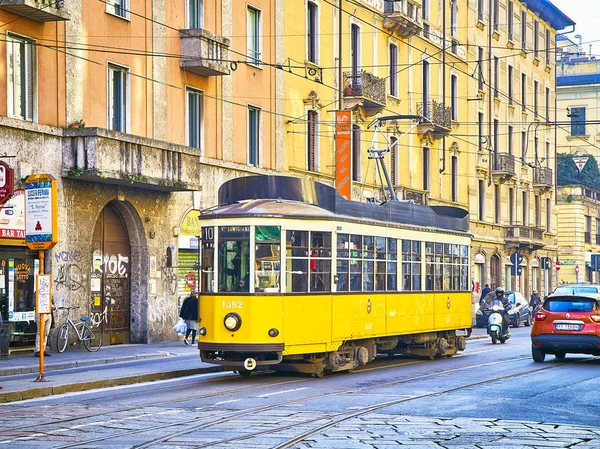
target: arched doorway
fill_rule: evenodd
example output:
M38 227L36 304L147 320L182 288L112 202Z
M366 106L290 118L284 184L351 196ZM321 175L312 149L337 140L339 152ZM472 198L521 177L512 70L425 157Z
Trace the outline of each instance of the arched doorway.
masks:
M91 310L93 320L100 325L104 334L104 344L121 344L130 342L130 319L131 247L128 233L121 215L115 207L109 203L105 207L100 214L95 225L92 241L93 255L93 262L91 278L92 293Z
M490 287L494 290L500 285L501 279L501 268L500 259L496 253L490 257Z

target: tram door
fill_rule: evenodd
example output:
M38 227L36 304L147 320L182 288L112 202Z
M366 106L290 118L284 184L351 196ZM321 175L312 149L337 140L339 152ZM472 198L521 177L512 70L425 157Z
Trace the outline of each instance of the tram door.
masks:
M96 223L93 236L92 298L91 310L93 319L96 324L100 324L104 334L104 343L117 344L129 343L130 327L130 265L131 250L128 234L123 221L117 210L109 203L101 213Z

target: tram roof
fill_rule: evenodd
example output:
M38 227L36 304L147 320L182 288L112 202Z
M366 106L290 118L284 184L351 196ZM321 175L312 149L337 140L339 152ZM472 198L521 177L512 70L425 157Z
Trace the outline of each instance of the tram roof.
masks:
M203 217L225 218L257 216L267 217L306 218L333 220L370 221L393 225L405 225L422 226L457 232L469 232L469 212L461 208L442 206L425 206L407 202L391 201L382 204L361 202L346 200L331 187L313 180L284 176L261 175L236 178L226 182L219 188L219 206L203 211Z

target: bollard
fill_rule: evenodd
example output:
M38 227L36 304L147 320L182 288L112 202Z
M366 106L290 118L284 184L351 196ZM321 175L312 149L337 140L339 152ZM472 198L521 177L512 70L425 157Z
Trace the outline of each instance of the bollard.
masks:
M0 320L0 359L4 360L9 358L9 351L10 335L8 327L3 324L2 320Z

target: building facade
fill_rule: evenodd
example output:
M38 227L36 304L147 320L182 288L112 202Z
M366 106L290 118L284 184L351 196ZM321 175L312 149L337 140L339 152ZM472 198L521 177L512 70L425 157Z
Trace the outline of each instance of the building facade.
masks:
M50 174L58 183L58 244L45 254L44 273L52 273L54 301L59 306L75 306L103 328L105 344L144 342L176 338L171 329L177 317L177 302L197 285L192 260L199 243L188 223L197 221L199 209L216 205L219 184L233 177L283 170L282 104L275 100L281 89L275 62L283 59L283 42L274 38L282 23L282 1L255 0L239 7L230 1L181 0L176 2L129 0L110 2L59 2L48 5L24 0L0 5L0 16L7 37L0 45L0 77L7 90L0 92L0 132L3 144L2 159L15 170L16 193L2 209L0 252L1 263L0 309L11 334L11 347L31 347L35 335L33 278L41 270L39 253L25 247L23 181L30 174Z
M600 278L592 266L592 254L600 254L600 176L597 163L600 153L600 139L598 109L600 105L600 64L593 55L586 53L581 42L581 36L577 36L578 42L565 38L559 39L559 50L557 64L557 107L559 126L557 126L557 153L558 158L557 199L559 256L561 264L559 275L560 282L592 281L597 283Z
M469 131L476 148L470 155L469 195L473 240L474 303L483 285L521 291L527 297L536 289L544 295L551 291L556 283L554 264L558 254L554 180L555 166L555 44L557 31L570 28L575 24L548 1L479 0L470 2L468 23L470 32L468 37L469 59L478 63L469 84ZM543 260L552 260L552 267L542 265Z

